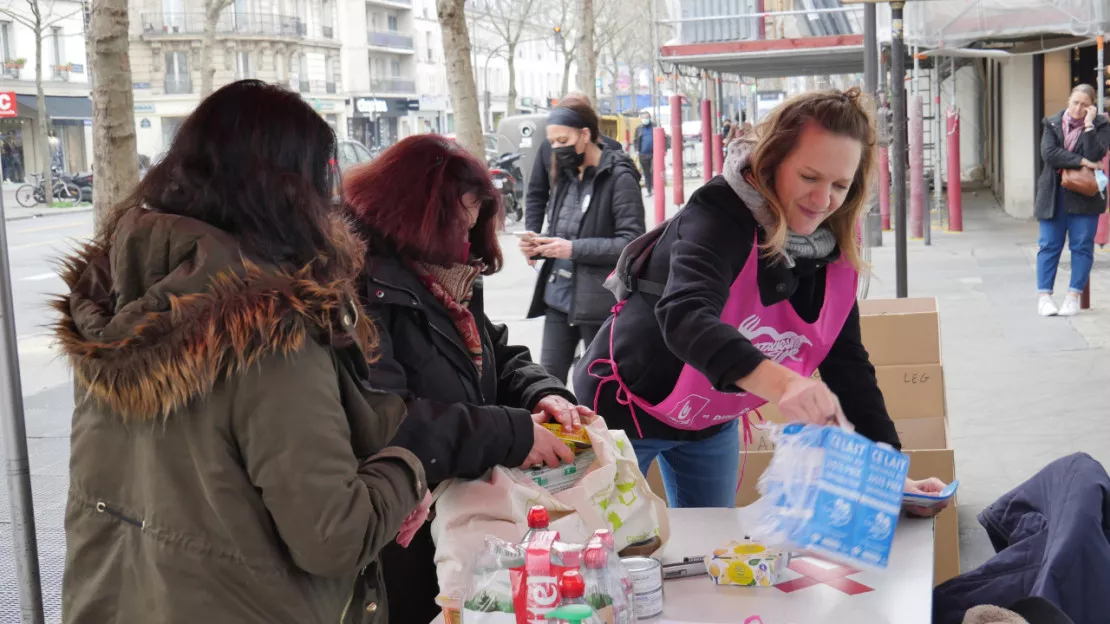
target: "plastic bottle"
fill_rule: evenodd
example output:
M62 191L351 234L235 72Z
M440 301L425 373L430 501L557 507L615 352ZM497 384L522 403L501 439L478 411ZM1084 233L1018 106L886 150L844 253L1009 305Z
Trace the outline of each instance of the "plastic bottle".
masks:
M615 540L612 532L607 529L599 529L594 532L591 542L599 542L609 554L609 561L610 577L613 584L612 599L614 614L614 623L619 624L627 624L635 621L634 609L635 593L630 573L620 561L615 545Z
M537 505L530 508L527 515L528 529L521 540L521 544L526 545L530 542L531 536L537 532L547 530L549 526L549 515L546 509L542 506Z

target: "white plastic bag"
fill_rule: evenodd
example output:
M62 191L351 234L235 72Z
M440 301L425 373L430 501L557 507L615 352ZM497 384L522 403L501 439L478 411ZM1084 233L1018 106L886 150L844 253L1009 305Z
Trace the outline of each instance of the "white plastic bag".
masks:
M640 471L631 443L623 431L607 429L602 418L585 427L597 459L579 483L555 495L535 484L520 470L496 467L479 480L453 480L442 484L436 491L436 514L430 530L437 546L436 559L441 605L459 604L467 583L466 566L482 549L489 535L510 542L518 542L527 530L527 512L533 505L543 505L552 519L549 528L560 533L562 542L585 543L596 529L609 529L613 534L617 550L657 537L663 544L670 536L665 502L652 492Z

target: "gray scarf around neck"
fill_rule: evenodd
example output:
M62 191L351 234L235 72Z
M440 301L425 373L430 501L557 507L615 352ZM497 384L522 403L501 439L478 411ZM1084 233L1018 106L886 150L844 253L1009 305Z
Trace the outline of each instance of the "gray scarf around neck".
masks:
M723 170L723 176L731 188L751 211L755 219L767 232L775 226L775 219L766 200L743 176L749 164L751 145L744 141L733 141L729 146ZM806 236L788 231L782 255L787 267L791 268L795 267L795 258L812 259L824 258L832 253L836 246L835 236L827 226L822 225L813 234Z

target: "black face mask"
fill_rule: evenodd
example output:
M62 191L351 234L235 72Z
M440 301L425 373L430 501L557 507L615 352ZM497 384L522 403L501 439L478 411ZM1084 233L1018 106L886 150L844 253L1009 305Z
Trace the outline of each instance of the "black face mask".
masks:
M573 144L564 146L553 148L553 152L556 163L560 169L568 169L577 170L583 163L585 159L585 154L577 152Z

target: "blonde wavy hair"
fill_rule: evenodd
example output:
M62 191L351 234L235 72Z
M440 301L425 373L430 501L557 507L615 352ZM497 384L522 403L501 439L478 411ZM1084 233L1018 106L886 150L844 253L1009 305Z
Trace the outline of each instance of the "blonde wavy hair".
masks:
M832 133L856 139L862 144L860 161L853 180L843 203L825 222L835 236L842 258L858 271L866 270L866 263L862 260L856 235L856 226L866 208L876 162L875 148L876 132L870 98L862 94L857 86L844 91L834 90L808 92L792 97L776 108L756 126L755 131L740 139L751 145L749 182L767 201L775 223L767 232L767 240L761 247L770 254L782 253L788 234L785 209L774 193L776 172L779 166L796 147L806 124L812 122Z

